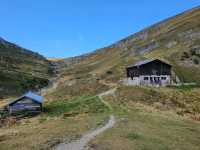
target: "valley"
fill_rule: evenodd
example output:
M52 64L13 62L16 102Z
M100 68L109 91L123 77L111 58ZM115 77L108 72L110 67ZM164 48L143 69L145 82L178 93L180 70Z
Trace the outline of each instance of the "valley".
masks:
M199 53L200 47L200 6L192 9L147 28L107 47L95 51L91 53L71 58L61 59L47 59L40 55L29 51L5 41L2 39L0 43L0 52L1 60L0 67L5 68L0 71L1 99L0 106L21 94L28 89L37 90L44 88L43 96L45 97L44 110L40 115L32 118L25 118L21 120L17 120L11 117L0 129L0 149L26 150L31 149L36 150L41 149L53 149L61 143L72 143L79 139L90 131L95 131L107 123L111 114L115 117L115 123L113 127L89 140L87 147L90 150L127 150L131 149L138 150L144 149L153 150L170 149L185 150L189 149L198 150L200 146L200 57ZM173 80L178 76L181 83L197 83L193 85L171 86L163 87L127 86L123 84L123 80L126 79L126 67L144 59L160 59L165 61L172 65L173 69ZM50 80L54 82L51 85L47 86Z

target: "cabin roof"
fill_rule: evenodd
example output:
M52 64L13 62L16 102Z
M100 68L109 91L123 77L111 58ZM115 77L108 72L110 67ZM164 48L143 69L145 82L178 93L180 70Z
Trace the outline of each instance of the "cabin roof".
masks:
M29 98L38 103L43 103L44 97L36 94L30 91L28 92L14 100L13 102L9 103L9 105L11 105L23 98L25 97Z
M137 67L147 64L154 61L158 61L167 65L171 66L171 65L161 60L157 59L146 59L148 60L139 61L132 65L127 68Z

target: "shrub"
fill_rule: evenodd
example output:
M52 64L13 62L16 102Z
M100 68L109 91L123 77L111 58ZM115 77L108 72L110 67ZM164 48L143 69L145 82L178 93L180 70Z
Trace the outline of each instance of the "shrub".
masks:
M190 56L188 52L183 52L183 53L181 57L182 60L190 58Z
M109 75L113 74L114 73L110 70L105 73Z
M140 138L142 138L140 137L142 136L137 133L129 133L127 136L128 139L132 140L136 140Z
M196 58L194 58L193 61L194 64L198 65L199 64L199 60Z

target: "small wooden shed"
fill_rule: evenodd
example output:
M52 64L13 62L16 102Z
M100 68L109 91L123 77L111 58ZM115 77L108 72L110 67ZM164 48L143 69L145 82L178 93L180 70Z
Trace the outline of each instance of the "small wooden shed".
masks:
M27 113L40 113L42 110L42 105L44 98L41 96L34 93L30 91L28 92L15 100L7 105L7 109L9 113L10 114L14 114L26 112Z

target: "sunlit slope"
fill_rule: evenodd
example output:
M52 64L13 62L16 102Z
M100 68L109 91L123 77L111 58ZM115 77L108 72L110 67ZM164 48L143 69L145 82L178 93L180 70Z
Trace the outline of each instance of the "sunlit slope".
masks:
M139 60L149 58L159 58L164 60L172 64L175 71L182 81L187 82L200 82L200 20L200 8L198 7L163 21L156 24L145 29L122 40L112 45L95 51L89 54L67 59L62 62L61 68L61 72L63 75L63 77L69 76L72 78L82 76L99 76L105 79L112 81L117 81L125 76L125 67Z

